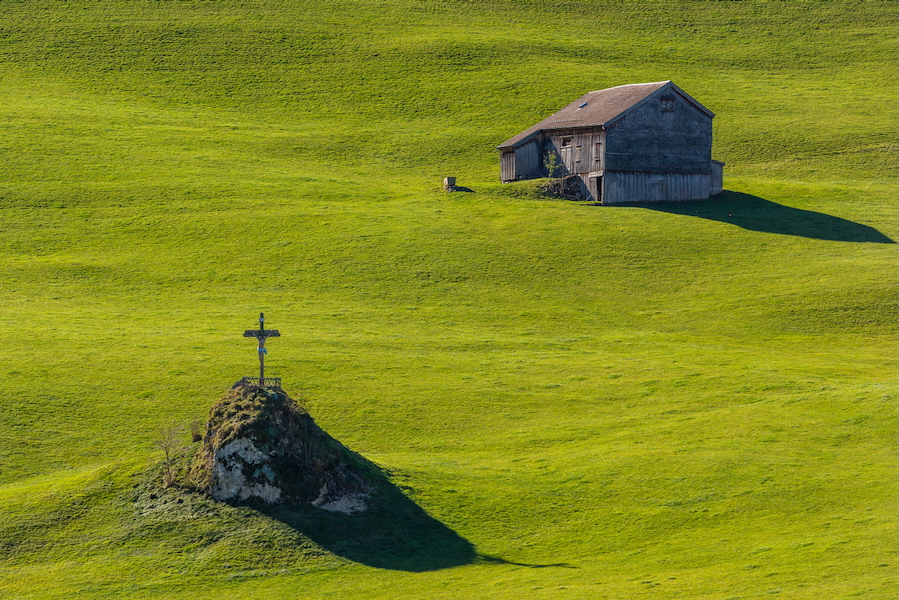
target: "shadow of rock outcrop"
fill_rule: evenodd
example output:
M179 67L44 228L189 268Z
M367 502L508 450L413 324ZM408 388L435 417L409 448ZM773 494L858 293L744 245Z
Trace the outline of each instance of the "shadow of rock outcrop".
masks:
M694 216L705 219L729 223L748 230L809 238L829 241L881 243L891 244L896 242L875 228L827 214L785 206L753 195L731 191L724 192L707 200L681 202L635 203L627 205L668 213Z
M349 560L372 567L411 572L426 572L474 563L477 557L473 544L424 511L385 479L377 485L377 491L370 504L368 510L346 514L339 512L328 512L309 505L275 505L257 508L260 512L289 526L326 550Z
M436 570L475 562L477 556L473 545L419 507L378 466L348 449L318 426L303 406L299 405L281 389L239 383L213 405L201 446L190 461L185 486L224 502L248 506L266 516L282 522L328 551L352 561L379 568L418 572Z

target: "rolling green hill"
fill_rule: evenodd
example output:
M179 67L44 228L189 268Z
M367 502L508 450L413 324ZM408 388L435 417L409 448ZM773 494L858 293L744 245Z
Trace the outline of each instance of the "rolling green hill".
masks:
M0 4L0 345L0 598L696 598L894 598L896 590L897 404L896 3L873 1L398 1L24 1ZM383 468L396 487L400 513L343 517L222 505L178 490L158 491L150 485L161 427L200 418L237 378L255 373L255 343L242 337L262 310L282 337L270 341L267 368L331 435ZM669 78L716 113L714 157L725 161L725 193L710 202L611 208L547 199L532 181L500 186L496 145L589 90ZM445 174L473 192L443 193Z

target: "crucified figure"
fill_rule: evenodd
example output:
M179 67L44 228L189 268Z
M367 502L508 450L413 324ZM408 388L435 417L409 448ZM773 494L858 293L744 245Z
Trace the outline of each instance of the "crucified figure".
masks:
M264 357L266 353L265 344L266 339L270 337L280 337L279 330L266 330L264 327L264 314L260 313L258 330L246 330L243 337L255 337L258 341L258 351L260 366L260 380L259 385L263 387L265 383L264 374Z

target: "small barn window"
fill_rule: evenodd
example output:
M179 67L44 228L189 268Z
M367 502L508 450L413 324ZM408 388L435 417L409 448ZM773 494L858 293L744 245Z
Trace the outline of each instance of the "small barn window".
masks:
M594 154L594 161L596 162L600 162L601 156L601 144L602 143L599 142L595 143Z
M579 163L581 160L581 147L582 146L578 145L575 150L575 162Z
M661 98L661 110L664 112L673 112L675 109L675 98Z
M569 137L563 137L561 140L561 147L564 148L570 148L572 144L572 137L568 136Z

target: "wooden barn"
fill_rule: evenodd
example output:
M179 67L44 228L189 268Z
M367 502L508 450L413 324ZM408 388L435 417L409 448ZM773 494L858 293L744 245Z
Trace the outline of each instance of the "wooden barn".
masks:
M713 113L683 91L670 81L652 83L624 85L588 93L552 115L500 145L501 181L505 182L549 176L544 163L550 153L556 153L561 171L556 175L577 176L582 198L607 204L630 202L703 200L722 191L724 163L711 159Z

